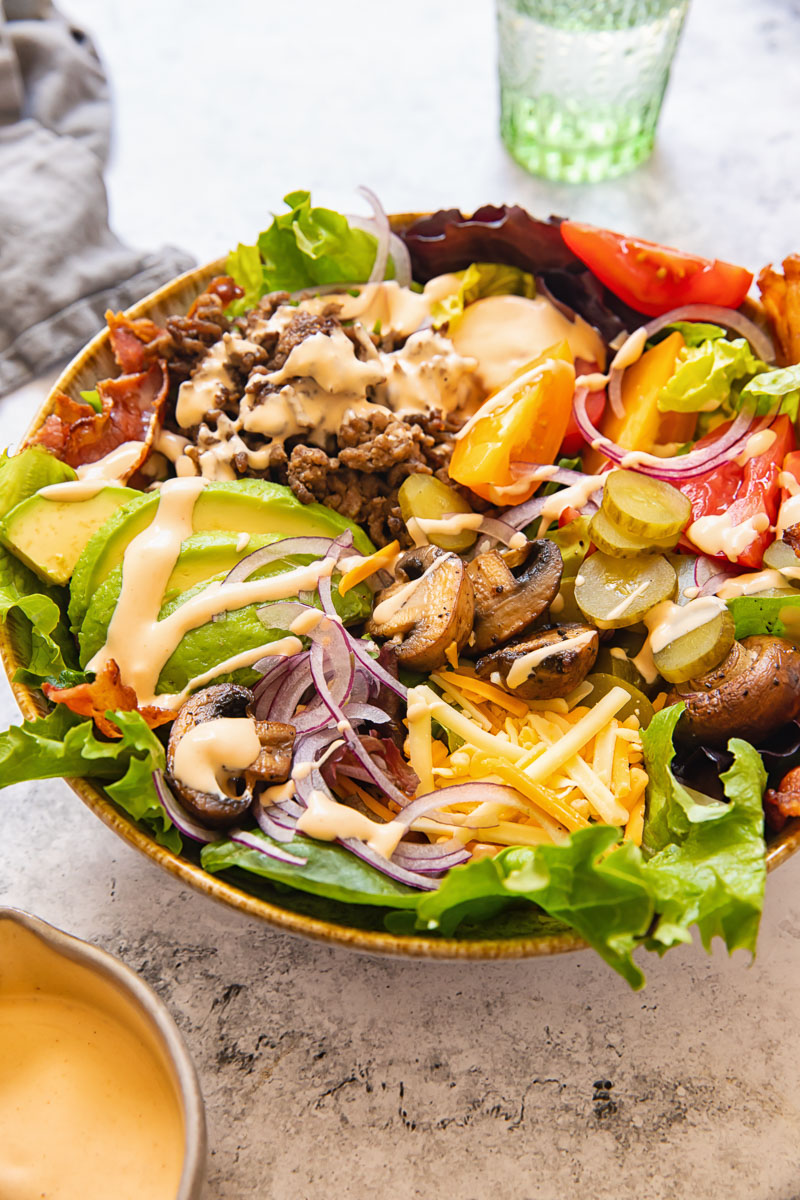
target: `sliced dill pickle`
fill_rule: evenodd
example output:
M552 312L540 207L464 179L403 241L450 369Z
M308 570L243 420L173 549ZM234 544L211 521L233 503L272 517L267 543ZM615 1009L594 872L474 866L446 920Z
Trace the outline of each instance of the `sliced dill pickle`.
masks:
M644 693L648 693L649 687L633 660L640 651L645 639L645 631L635 632L629 630L619 630L614 638L614 644L601 645L595 663L596 672L612 675L628 682Z
M592 706L599 702L614 687L621 687L629 693L631 699L616 713L616 719L622 721L635 714L642 728L647 728L654 715L654 709L648 697L638 688L624 678L616 675L599 672L590 674L586 678L586 682L592 685L592 692L580 701L581 705Z
M589 532L589 517L580 516L561 527L548 532L544 535L559 547L562 557L562 579L576 576L588 550L591 539ZM527 532L528 537L536 537L534 526L538 526L538 521L532 524Z
M735 623L729 611L725 608L709 621L674 640L653 655L655 666L664 679L673 683L680 683L702 675L716 667L728 654L735 640Z
M604 629L629 627L642 620L646 613L657 604L674 596L676 585L676 573L664 556L641 555L636 558L620 559L598 552L585 559L575 583L575 599L584 616L599 628Z
M432 475L413 474L406 477L399 489L398 500L402 516L406 523L412 518L441 521L448 514L470 514L474 511L460 494ZM470 548L476 540L477 532L473 529L465 529L451 533L424 531L428 542L443 549L462 552Z
M684 605L697 596L699 589L696 582L696 571L697 555L675 553L667 556L677 575L677 586L676 603Z
M800 559L788 544L782 540L776 540L764 551L763 563L765 567L771 568L785 573L787 581L800 581Z
M691 507L690 500L668 482L619 468L610 472L606 478L603 494L602 506L610 520L622 530L636 537L657 540L677 538L690 519Z
M661 541L639 537L621 529L608 517L607 513L601 509L592 516L589 526L591 539L602 552L618 558L628 558L648 553L657 554L674 548L678 535Z
M552 624L583 623L583 617L575 599L575 577L565 579L562 575L559 591L550 606L549 611Z

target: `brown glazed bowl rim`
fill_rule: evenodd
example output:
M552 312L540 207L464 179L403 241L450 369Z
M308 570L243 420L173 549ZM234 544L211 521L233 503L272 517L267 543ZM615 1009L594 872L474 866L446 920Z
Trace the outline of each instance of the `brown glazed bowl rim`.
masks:
M87 806L114 832L180 880L216 900L282 930L332 944L368 952L401 956L443 959L497 960L548 955L585 948L586 942L573 932L481 938L452 938L394 934L387 931L367 930L297 912L251 893L164 848L117 807L87 778L70 778L65 780ZM53 407L55 395L60 390L76 398L81 388L93 387L96 380L112 374L108 329L99 332L63 371L29 427L29 434L40 426ZM155 311L184 312L213 276L225 272L224 258L183 273L127 310L131 318L150 316ZM41 694L12 678L21 663L6 627L0 627L0 654L21 711L26 718L36 718L48 711ZM800 818L790 823L768 846L767 869L776 867L794 853L800 843ZM404 214L391 217L393 227L401 228L423 214ZM100 354L106 359L105 371L98 366L93 373L92 366Z

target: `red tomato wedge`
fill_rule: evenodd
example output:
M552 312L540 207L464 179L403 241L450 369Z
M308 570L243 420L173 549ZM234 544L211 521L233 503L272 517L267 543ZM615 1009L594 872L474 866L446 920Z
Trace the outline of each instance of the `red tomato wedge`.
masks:
M763 513L767 519L765 527L735 559L740 567L757 570L761 568L764 550L774 539L774 525L781 497L779 475L787 457L794 459L795 436L791 421L787 416L778 416L770 428L775 437L765 450L741 463L730 461L700 476L683 480L679 488L690 500L692 507L692 523L704 517L728 514L730 526L737 526ZM696 443L701 448L713 443L727 427L727 423ZM682 543L687 549L695 549L686 530ZM713 555L725 560L725 555Z
M604 285L630 307L646 315L659 316L674 308L688 304L708 304L736 309L745 299L753 278L752 273L741 267L718 260L710 260L651 242L565 219L559 227L567 245L590 269Z

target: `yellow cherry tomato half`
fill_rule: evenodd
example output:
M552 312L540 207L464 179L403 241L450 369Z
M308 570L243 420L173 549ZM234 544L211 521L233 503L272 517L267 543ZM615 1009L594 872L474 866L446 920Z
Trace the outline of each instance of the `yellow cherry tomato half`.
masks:
M449 470L450 477L488 501L500 505L516 504L528 500L539 485L537 481L518 480L513 471L513 463L552 463L563 441L572 408L575 374L571 351L565 341L550 348L520 371L508 384L490 396L457 435Z

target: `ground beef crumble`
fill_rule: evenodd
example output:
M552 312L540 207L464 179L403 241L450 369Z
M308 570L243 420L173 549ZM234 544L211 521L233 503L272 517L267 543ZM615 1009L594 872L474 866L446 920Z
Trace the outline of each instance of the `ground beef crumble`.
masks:
M376 405L367 415L350 415L322 449L295 437L270 444L266 469L253 469L245 451L263 450L263 439L238 427L239 445L245 447L229 459L238 476L267 478L288 486L303 503L321 502L365 528L375 545L382 546L397 538L404 547L411 544L398 504L398 490L404 479L414 473L433 474L452 486L446 470L453 450L453 438L464 419L438 410L400 415ZM294 348L313 333L329 333L341 326L334 313L317 315L297 309L280 330L265 331L266 323L288 299L286 292L269 295L244 317L232 324L225 316L220 298L211 292L201 297L192 316L168 318L164 341L169 340L170 371L177 382L188 377L213 344L227 331L234 335L227 361L238 387L229 394L224 388L214 411L208 413L199 433L224 438L244 394L253 395L258 402L277 389L264 376L281 369ZM346 328L360 358L372 351L372 344L364 345L362 333ZM240 351L236 348L237 337L256 344L257 350ZM197 452L188 456L198 462Z

